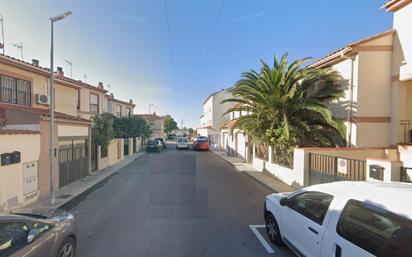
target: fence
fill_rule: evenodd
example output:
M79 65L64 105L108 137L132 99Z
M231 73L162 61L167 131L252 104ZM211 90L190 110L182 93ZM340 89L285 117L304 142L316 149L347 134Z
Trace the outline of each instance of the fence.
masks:
M358 181L366 180L366 161L327 155L311 153L309 155L309 184L312 185L322 183L326 183L335 181L348 180L360 180Z

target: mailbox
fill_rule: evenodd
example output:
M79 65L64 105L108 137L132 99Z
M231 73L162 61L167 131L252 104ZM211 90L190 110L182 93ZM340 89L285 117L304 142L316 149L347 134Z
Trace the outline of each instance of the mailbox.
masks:
M384 169L384 167L377 165L370 165L369 172L369 177L374 179L383 181Z
M11 153L4 153L0 155L1 161L1 166L4 166L9 165L13 163L13 158Z
M14 151L10 154L12 154L12 163L20 163L21 161L21 152L17 151Z

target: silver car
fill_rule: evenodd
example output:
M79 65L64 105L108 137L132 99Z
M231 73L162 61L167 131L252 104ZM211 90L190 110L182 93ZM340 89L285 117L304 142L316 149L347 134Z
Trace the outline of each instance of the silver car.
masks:
M74 257L76 245L76 228L74 216L71 214L62 210L35 210L27 210L12 214L0 214L0 257Z

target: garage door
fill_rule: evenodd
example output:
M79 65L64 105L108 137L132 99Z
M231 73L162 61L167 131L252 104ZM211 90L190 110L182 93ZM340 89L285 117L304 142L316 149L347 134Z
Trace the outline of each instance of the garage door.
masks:
M245 135L242 133L237 133L237 156L240 158L245 159L246 157L246 144Z

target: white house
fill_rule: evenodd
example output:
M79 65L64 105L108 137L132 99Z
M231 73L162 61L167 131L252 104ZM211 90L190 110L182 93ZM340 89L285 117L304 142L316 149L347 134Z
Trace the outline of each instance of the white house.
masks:
M218 147L220 140L220 128L223 124L229 120L229 114L224 114L234 103L220 103L224 100L232 97L232 94L226 89L221 90L213 93L204 101L203 106L203 113L200 118L200 126L197 130L197 134L201 136L205 136L209 137L209 142L211 147Z

